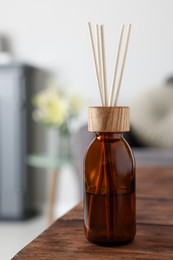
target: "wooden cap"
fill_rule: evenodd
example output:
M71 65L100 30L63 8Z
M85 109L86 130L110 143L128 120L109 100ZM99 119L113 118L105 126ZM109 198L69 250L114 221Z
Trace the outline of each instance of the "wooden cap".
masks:
M88 131L93 132L126 132L130 130L130 111L129 107L115 106L117 107L89 107L88 112Z

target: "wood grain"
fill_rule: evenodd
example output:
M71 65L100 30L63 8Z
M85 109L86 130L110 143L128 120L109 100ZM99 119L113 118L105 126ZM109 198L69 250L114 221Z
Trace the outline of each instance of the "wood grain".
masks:
M142 167L137 169L136 177L137 179L137 197L140 198L147 198L152 199L150 198L157 199L173 199L173 168L155 167Z
M89 107L88 112L88 131L93 132L125 132L129 131L130 127L130 112L129 107L121 107L115 106L117 107Z
M162 260L173 259L173 193L172 189L173 181L173 169L145 168L137 169L137 233L134 241L128 245L113 247L103 247L92 244L85 239L83 227L83 219L82 204L79 205L63 217L57 221L37 238L17 254L13 259L17 260L20 259L36 259L40 260L53 259L109 259L122 259L126 260L133 259L158 259Z

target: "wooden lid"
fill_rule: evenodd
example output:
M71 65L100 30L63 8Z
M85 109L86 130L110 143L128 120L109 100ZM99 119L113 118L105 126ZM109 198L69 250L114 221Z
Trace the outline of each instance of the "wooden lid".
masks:
M126 132L130 130L130 111L129 107L121 107L115 106L117 107L89 107L88 112L88 131L93 132Z

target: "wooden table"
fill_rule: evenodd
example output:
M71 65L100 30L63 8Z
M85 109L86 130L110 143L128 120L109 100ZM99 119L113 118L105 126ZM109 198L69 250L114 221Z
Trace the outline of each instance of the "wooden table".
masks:
M164 260L173 259L173 168L158 168L150 167L148 168L141 168L137 170L137 233L134 241L128 245L115 247L103 247L92 244L85 239L83 228L83 221L82 204L79 205L63 217L57 221L39 236L18 253L13 259L17 260L18 259L38 259L49 260L58 259L85 259L89 260L98 259L113 259L117 260L121 259L125 260L132 259L159 259Z

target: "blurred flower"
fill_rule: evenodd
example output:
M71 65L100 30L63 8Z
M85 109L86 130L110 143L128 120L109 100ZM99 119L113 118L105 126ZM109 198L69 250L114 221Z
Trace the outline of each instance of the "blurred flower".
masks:
M83 105L81 100L76 96L72 96L68 95L60 88L53 84L50 84L47 88L41 91L34 96L32 102L35 107L33 114L33 119L37 122L42 124L45 125L58 128L58 129L64 133L68 133L69 131L69 127L70 121L76 117L79 113Z

